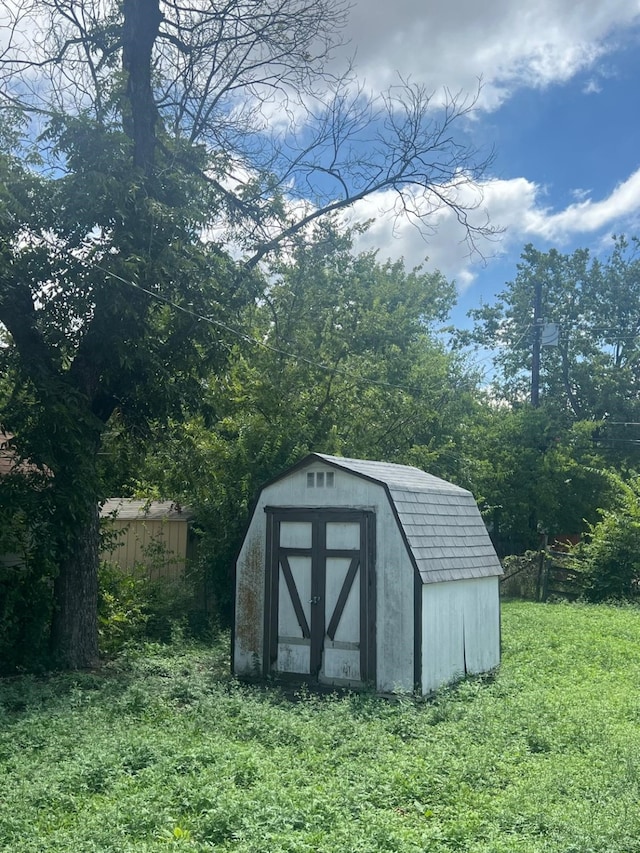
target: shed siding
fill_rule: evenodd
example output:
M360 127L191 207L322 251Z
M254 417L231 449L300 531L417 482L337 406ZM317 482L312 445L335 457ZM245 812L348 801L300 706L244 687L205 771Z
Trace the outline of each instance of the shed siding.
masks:
M470 588L465 616L466 660L468 673L477 674L490 671L500 664L500 621L499 578L495 577L484 580L480 579L469 584Z
M255 513L237 561L235 621L234 630L234 672L250 675L261 671L264 651L265 589L265 567L266 517L262 505Z
M414 572L384 488L380 485L314 460L307 466L295 471L263 489L251 521L248 533L239 556L236 581L236 619L234 667L236 672L250 674L263 659L264 613L264 580L266 529L265 506L311 508L336 507L371 510L376 512L377 549L375 570L377 587L376 621L377 690L389 691L400 688L410 690L413 686L413 654ZM242 603L256 586L256 555L260 548L260 600L263 606L253 610L255 617L259 613L259 630L250 631ZM311 472L334 473L334 487L308 488L306 474Z
M188 525L186 521L172 521L146 520L128 521L115 519L108 523L115 533L117 538L113 549L102 552L101 559L107 559L117 564L122 570L131 570L135 564L145 565L149 570L149 575L152 579L165 578L175 579L183 575L187 555L188 533ZM165 557L157 552L164 547Z
M466 674L475 674L488 671L498 666L500 661L499 596L497 577L491 577L424 585L422 592L423 635L422 640L422 693L428 693Z
M396 690L411 691L414 685L414 568L411 563L406 547L383 489L379 486L380 492L380 505L377 509L378 514L377 599L377 690L384 692L391 692Z

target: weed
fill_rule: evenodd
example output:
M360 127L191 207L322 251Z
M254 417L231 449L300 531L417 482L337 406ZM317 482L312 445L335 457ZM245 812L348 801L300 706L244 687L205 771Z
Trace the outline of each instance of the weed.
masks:
M639 853L640 741L638 701L640 610L602 606L508 603L503 617L504 660L495 678L466 680L425 702L401 695L393 703L371 694L318 695L304 688L293 698L275 687L242 686L228 675L228 636L211 646L154 644L130 651L98 673L13 678L0 682L0 851L69 853L75 850L153 853L175 847L187 850L286 853L400 853L468 851L472 853Z

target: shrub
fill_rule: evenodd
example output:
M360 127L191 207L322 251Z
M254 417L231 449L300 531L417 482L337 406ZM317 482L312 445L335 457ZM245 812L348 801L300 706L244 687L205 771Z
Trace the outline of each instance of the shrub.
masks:
M181 630L187 624L193 603L193 594L189 581L182 579L150 579L147 566L137 563L131 571L125 571L115 564L103 560L99 572L99 594L98 615L100 650L103 654L114 655L127 646L148 640L169 643L178 626Z
M587 597L593 601L601 601L609 599L640 599L640 477L628 485L617 478L619 487L619 506L615 509L601 512L602 519L590 528L586 542L574 548L574 558L588 576Z
M53 604L52 596L54 569L52 554L46 549L50 538L46 523L42 522L30 500L21 500L22 496L9 480L6 476L0 484L0 676L22 670L40 669L47 666L49 630ZM27 499L32 497L26 492Z

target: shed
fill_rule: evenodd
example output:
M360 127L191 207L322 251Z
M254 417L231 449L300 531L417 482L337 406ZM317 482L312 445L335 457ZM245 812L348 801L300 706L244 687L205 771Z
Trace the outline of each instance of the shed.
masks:
M128 572L137 564L145 565L152 579L163 578L174 579L183 576L186 562L193 557L194 537L190 527L192 516L189 510L170 501L150 501L121 498L110 498L101 507L101 519L113 533L100 555L102 559L111 561Z
M500 619L499 580L502 570L472 493L414 467L313 453L262 488L253 511L236 566L233 666L236 675L289 676L344 686L373 686L379 692L414 691L427 694L463 675L491 671L500 662Z

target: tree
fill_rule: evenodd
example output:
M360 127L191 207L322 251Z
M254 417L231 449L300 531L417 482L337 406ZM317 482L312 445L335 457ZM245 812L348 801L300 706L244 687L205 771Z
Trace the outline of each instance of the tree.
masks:
M2 9L6 41L0 60L0 99L24 124L5 125L4 192L1 199L0 320L10 337L1 357L16 380L1 422L15 434L15 451L48 471L49 530L57 567L51 647L59 666L84 666L96 658L97 505L104 495L99 457L104 427L116 417L130 438L144 434L150 423L183 418L198 407L202 376L219 370L233 343L240 309L263 292L264 284L253 268L322 217L376 191L395 190L399 209L429 230L440 207L450 207L475 236L458 189L480 177L487 163L452 134L473 107L473 98L447 97L439 109L421 87L401 82L378 100L366 97L350 73L336 77L327 62L346 10L340 0L231 0L223 4L150 0L21 0ZM233 247L242 260L233 263L227 250Z
M469 238L495 230L487 223L472 225L467 216L482 200L465 201L460 190L481 178L491 160L454 133L474 108L475 98L443 91L438 97L403 79L377 98L366 95L350 67L338 75L330 61L349 7L343 0L230 0L223 4L166 0L130 0L105 4L96 0L18 0L3 11L9 42L0 65L0 83L6 101L43 116L83 115L104 128L123 128L130 140L132 162L148 179L169 165L197 172L214 188L211 222L245 249L245 263L252 266L312 221L376 192L394 191L396 213L409 216L428 233L434 226L434 215L443 207L451 209L467 229Z
M199 402L199 372L212 370L222 360L220 332L196 320L192 312L207 311L228 318L246 297L239 294L230 263L214 245L201 245L192 205L197 196L189 187L189 199L182 204L183 184L164 178L165 203L132 191L134 175L120 184L112 172L119 166L110 137L82 141L82 164L75 164L77 134L60 140L75 171L54 181L30 174L13 161L5 169L5 186L12 195L1 274L0 314L11 338L1 357L15 382L2 416L2 425L15 435L14 451L50 475L40 505L57 568L54 584L55 606L51 638L58 663L76 666L91 662L97 653L95 615L98 538L98 504L103 496L98 457L104 426L116 414L126 424L130 440L143 433L148 422L191 410ZM166 301L189 307L189 312L171 310ZM102 221L102 233L92 237L95 221ZM104 181L109 181L110 195L105 197Z
M241 541L249 506L259 487L312 450L422 465L435 474L460 477L463 423L472 410L469 389L473 381L435 335L453 305L454 287L440 274L406 270L402 262L379 262L373 252L353 256L350 236L326 222L316 226L314 243L298 240L293 255L272 265L269 287L262 300L247 307L245 325L252 337L237 343L226 370L209 378L206 407L216 415L211 424L202 417L174 426L170 439L155 445L135 486L147 494L177 497L194 508L206 535L205 551L221 605L228 606L231 588L228 572Z
M610 483L616 494L615 505L601 511L601 518L590 526L587 539L574 550L573 555L579 569L586 573L588 582L586 593L589 600L598 601L620 599L637 601L640 593L640 482L637 477L628 482L617 476L610 474Z
M472 331L458 333L458 343L480 345L494 350L495 377L484 423L480 422L474 442L479 454L473 469L472 487L485 503L502 548L515 551L538 545L538 525L552 535L582 532L597 520L598 508L608 505L613 496L605 472L612 467L622 473L637 467L637 428L631 424L640 421L640 362L637 355L640 342L640 264L637 239L616 238L609 256L600 261L584 248L565 255L554 249L544 253L529 245L523 251L515 279L507 283L494 304L469 312L476 324ZM529 405L534 341L545 321L560 325L559 345L541 347L539 408ZM541 295L538 315L543 322L536 327L534 305L537 291Z
M569 421L589 420L599 421L608 414L613 421L639 420L638 391L640 387L640 263L637 239L617 238L609 256L602 261L592 258L588 250L582 249L565 256L554 249L544 253L529 245L524 249L516 278L499 295L496 303L471 312L476 324L474 332L462 337L465 342L473 341L496 349L495 363L498 369L497 392L509 401L528 399L533 338L541 332L533 326L534 291L537 285L541 293L541 317L561 326L559 345L542 348L540 396Z
M474 449L469 460L467 486L474 492L499 552L505 555L539 548L545 533L552 543L556 538L581 533L598 518L598 508L607 504L612 497L609 479L602 470L603 463L591 439L592 427L581 422L570 425L552 409L524 404L512 406L485 403L470 424L466 441Z

